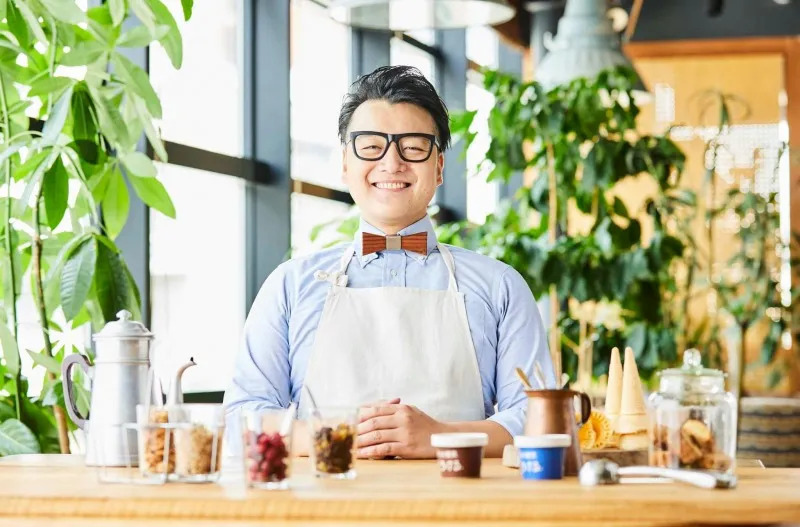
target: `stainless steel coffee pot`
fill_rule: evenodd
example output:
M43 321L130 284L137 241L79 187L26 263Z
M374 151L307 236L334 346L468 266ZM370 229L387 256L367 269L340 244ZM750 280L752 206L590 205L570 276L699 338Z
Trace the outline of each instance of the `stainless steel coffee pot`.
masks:
M129 425L137 423L137 404L162 404L163 400L150 364L150 350L154 335L141 323L131 320L131 312L123 310L117 313L118 320L107 323L103 330L93 336L96 346L96 357L94 365L90 365L86 357L78 354L69 355L62 361L62 375L66 407L70 417L86 434L86 464L92 466L138 466L137 432L134 426ZM89 415L85 418L79 415L75 402L74 388L70 376L71 367L79 365L91 379L91 393Z

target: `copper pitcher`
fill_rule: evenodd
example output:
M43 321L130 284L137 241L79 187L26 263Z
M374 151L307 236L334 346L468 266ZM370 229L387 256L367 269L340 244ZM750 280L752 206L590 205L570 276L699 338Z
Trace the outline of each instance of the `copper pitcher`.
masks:
M525 429L525 435L533 436L548 434L566 434L571 436L572 440L565 453L565 476L577 476L579 470L582 465L582 458L577 435L578 428L589 420L591 411L591 401L587 394L570 390L548 389L550 390L525 390L528 397L528 405ZM576 396L580 398L580 423L576 422L574 401Z

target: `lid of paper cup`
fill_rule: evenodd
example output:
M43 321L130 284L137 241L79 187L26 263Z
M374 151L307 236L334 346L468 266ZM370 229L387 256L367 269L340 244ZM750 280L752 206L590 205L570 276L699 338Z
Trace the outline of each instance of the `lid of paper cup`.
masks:
M566 434L544 434L546 435L532 436L515 436L514 441L514 445L519 448L544 448L569 447L571 443L571 436Z
M486 446L488 443L488 435L485 433L444 433L440 434L431 434L431 443L432 447L441 448L456 448L477 447Z

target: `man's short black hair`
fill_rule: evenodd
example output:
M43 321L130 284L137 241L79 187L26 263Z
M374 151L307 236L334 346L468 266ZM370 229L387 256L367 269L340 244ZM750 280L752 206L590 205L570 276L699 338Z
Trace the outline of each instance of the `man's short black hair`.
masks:
M339 137L343 144L347 141L347 130L353 114L362 103L371 100L385 100L392 104L407 103L413 104L427 111L433 119L441 148L444 152L449 146L451 138L448 111L444 102L439 96L434 87L417 68L409 66L386 66L378 68L372 72L361 77L353 83L344 98L339 117L338 126Z

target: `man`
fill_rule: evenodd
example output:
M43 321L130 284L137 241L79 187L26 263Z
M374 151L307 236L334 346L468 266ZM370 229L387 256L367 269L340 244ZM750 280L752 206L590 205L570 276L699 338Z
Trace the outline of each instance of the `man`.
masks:
M448 111L432 85L414 67L382 67L356 81L343 101L339 120L339 134L342 144L342 177L361 213L360 228L354 242L283 263L268 277L253 304L245 326L244 341L225 400L229 414L240 408L288 407L291 401L298 401L301 414L308 409L306 385L318 405L361 407L357 443L359 457L434 458L429 435L440 432L485 432L489 438L486 456L501 456L503 447L523 432L527 400L514 368L521 367L531 378L535 360L540 362L545 372L552 372L543 324L532 294L522 277L511 266L470 251L438 244L426 209L442 180L444 153L450 142Z

